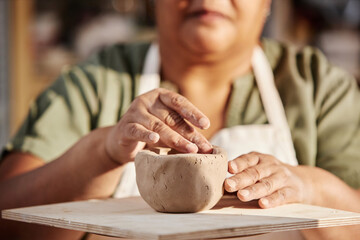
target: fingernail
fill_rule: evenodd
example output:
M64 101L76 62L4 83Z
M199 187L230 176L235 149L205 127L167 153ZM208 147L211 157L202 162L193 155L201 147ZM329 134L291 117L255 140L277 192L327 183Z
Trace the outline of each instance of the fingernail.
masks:
M199 125L204 129L208 129L210 126L210 121L206 118L204 117L199 120Z
M236 182L235 181L231 179L227 179L226 181L228 186L232 189L230 190L235 189L236 185Z
M238 193L242 196L246 197L247 196L251 193L247 190L240 190Z
M211 152L211 151L213 148L211 144L207 143L204 143L200 145L200 149L201 148L203 152L208 153L206 152Z
M194 144L189 143L189 144L186 145L186 150L190 153L197 153L198 151L198 147Z
M235 174L236 173L238 172L238 168L235 162L231 161L230 164L231 168Z
M149 139L154 142L157 142L158 141L160 137L159 134L153 132L149 134Z
M269 203L269 201L265 198L264 198L260 200L263 205L268 205Z

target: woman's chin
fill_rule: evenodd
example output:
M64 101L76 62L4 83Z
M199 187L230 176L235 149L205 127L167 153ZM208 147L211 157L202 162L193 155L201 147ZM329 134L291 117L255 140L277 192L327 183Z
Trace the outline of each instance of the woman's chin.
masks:
M232 45L232 41L228 41L232 36L225 35L218 33L212 32L214 33L200 33L192 34L190 33L185 35L181 38L186 48L193 53L200 56L209 55L213 55L225 53Z

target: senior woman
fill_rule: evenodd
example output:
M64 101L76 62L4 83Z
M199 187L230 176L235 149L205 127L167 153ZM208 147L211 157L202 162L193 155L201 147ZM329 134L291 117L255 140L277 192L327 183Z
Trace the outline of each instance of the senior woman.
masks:
M355 80L337 68L330 65L319 51L308 47L300 51L269 40L259 40L264 23L269 10L270 0L156 0L158 39L153 43L118 45L106 49L86 62L64 70L60 78L33 103L28 117L20 130L5 148L0 167L0 209L83 199L132 195L137 193L132 165L135 155L147 145L163 144L184 152L210 153L214 144L225 147L230 156L229 171L233 175L225 181L225 190L236 193L240 201L258 200L260 207L267 208L289 203L298 202L360 212L360 138L360 95ZM25 238L31 234L34 238L61 239L79 238L83 233L1 221L1 236ZM359 226L352 227L304 231L304 238L344 238L359 236Z

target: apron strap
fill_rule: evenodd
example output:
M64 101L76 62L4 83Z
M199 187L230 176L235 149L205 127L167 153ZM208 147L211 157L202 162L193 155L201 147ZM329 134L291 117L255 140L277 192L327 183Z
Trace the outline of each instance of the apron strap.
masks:
M160 86L160 78L159 74L160 68L160 62L159 47L157 43L152 43L149 48L145 58L143 70L142 74L140 77L139 82L138 95L140 95L157 88Z
M288 125L287 122L285 113L281 99L276 88L273 74L272 70L264 53L258 45L254 50L252 62L253 69L264 107L265 112L267 116L269 123L279 128L283 128L283 127Z

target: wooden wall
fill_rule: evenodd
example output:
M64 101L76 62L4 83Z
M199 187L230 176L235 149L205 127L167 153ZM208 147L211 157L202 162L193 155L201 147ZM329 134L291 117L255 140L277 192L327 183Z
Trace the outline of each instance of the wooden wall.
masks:
M30 104L44 87L43 81L41 81L41 77L36 75L35 67L35 63L33 55L33 44L30 30L34 14L34 0L11 0L11 20L10 18L11 26L11 62L10 67L11 76L10 87L11 85L10 132L12 136L15 133L28 113L29 106Z

